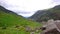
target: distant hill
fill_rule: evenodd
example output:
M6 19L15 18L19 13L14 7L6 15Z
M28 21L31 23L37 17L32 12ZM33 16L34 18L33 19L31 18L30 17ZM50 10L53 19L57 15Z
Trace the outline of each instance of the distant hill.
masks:
M39 18L41 18L39 17L46 13L44 10L38 10L35 14L30 17L30 19L37 20Z
M10 10L5 9L4 7L0 6L0 11L3 11L7 13L11 13L12 15L12 13L17 14L15 13Z
M41 25L40 23L35 22L31 20L28 20L24 18L22 16L16 14L17 14L9 10L6 9L4 7L0 6L0 34L30 34L30 32L26 32L26 30L25 29L27 26L29 29L31 28L32 29L36 28L36 27L40 27ZM29 28L30 27L30 28Z
M47 10L38 10L33 16L29 17L29 18L38 22L45 21L50 20L48 19L60 20L60 5L58 5L54 7Z

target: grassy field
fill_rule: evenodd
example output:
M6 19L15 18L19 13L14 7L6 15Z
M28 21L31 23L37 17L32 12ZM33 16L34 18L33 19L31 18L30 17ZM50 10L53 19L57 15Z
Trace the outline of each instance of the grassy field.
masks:
M38 27L41 27L42 25L43 24L39 23L29 20L26 19L21 16L11 13L7 13L1 10L0 11L0 34L29 34L31 33L26 31L26 27L31 27L29 28L34 29ZM35 30L35 34L37 34L42 31L40 29L37 33Z

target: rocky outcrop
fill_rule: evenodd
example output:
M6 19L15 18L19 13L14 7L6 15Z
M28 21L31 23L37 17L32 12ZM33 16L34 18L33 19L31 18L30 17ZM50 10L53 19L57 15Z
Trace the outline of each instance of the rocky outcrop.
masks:
M51 20L48 20L48 22L45 22L47 23L42 26L46 28L47 29L43 30L44 31L40 34L60 34L60 20L55 20L55 22L52 18Z

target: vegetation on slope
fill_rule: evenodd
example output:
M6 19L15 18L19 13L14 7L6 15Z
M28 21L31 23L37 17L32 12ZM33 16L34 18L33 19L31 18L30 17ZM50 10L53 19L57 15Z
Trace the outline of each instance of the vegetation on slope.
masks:
M30 34L30 32L28 32L27 33L26 28L30 29L34 29L38 27L41 27L43 25L41 24L36 22L30 21L26 19L21 16L20 16L13 12L6 9L1 6L0 7L0 34ZM37 31L40 32L42 30ZM36 32L35 31L35 33L36 33Z

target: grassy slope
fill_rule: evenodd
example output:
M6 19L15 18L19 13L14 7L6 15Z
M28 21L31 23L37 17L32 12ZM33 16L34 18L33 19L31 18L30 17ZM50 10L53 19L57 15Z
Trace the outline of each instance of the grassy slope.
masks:
M32 28L33 29L37 27L40 27L42 24L36 22L30 21L29 21L26 19L22 17L15 14L7 13L3 12L5 11L0 10L0 34L29 34L31 32L27 32L25 31L25 27L23 26L28 26ZM17 29L14 27L17 26L17 25L21 27ZM7 29L2 29L3 27L7 27Z

